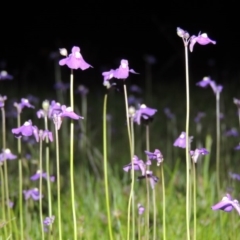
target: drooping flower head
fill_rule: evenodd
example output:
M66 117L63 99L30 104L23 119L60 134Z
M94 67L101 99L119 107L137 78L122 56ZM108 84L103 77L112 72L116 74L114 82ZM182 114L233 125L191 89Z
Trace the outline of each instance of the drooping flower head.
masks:
M138 204L138 214L141 215L144 213L145 209L139 202Z
M35 189L23 190L23 193L26 201L27 200L30 198L31 198L35 201L37 201L41 198L43 198L43 197L42 193L41 195L38 189L37 188L33 188Z
M0 108L3 108L5 104L5 102L7 99L7 97L5 96L1 96L0 94Z
M229 177L233 179L235 179L239 181L240 181L240 174L229 172Z
M86 96L88 94L89 90L86 86L82 85L79 85L76 91L76 93L78 93L82 96Z
M183 131L180 135L175 141L173 145L173 146L182 148L186 148L186 133L184 132ZM190 136L188 139L189 141L188 145L189 143L189 147L191 142L192 142L193 138L193 137L194 136Z
M135 171L141 171L142 175L144 175L146 170L146 166L145 163L136 156L134 156L131 163L128 164L123 167L123 170L126 172L130 171L132 168L132 164L133 166Z
M228 137L230 136L237 137L239 136L239 134L236 128L232 128L230 129L226 131L225 131L224 135Z
M226 196L223 197L221 201L213 206L212 205L212 210L222 210L226 212L231 212L234 208L238 213L240 216L240 206L238 200L235 199L233 200L230 194L227 193Z
M4 161L5 160L13 160L17 158L17 156L11 153L10 149L3 149L1 154L0 155L0 162Z
M233 98L234 105L235 103L239 110L240 108L240 100L236 98Z
M138 110L136 112L134 118L134 122L136 122L139 126L141 123L142 120L145 124L147 124L153 120L153 117L157 111L157 109L150 108L148 107L144 104L142 104Z
M192 159L194 162L195 163L197 163L197 161L200 155L204 155L209 154L209 151L204 148L199 148L195 149L194 151L192 150L190 150L190 155Z
M154 188L156 183L158 182L159 178L153 175L152 171L147 170L145 174L141 176L138 176L138 180L145 179L149 179L151 187L152 187L153 190Z
M198 112L196 117L194 119L195 122L198 123L200 122L202 118L206 116L207 115L203 112Z
M199 35L198 36L192 35L190 39L190 43L189 48L192 53L193 49L193 48L196 43L200 44L201 45L206 45L210 43L214 44L215 46L216 42L216 41L210 39L206 33L199 33Z
M65 58L59 61L59 65L64 66L62 65L66 65L71 69L78 69L85 70L92 66L86 62L85 61L82 56L80 52L80 48L75 46L72 49L72 53L68 56Z
M30 180L35 181L41 178L41 177L46 179L47 181L48 179L52 182L56 181L55 180L55 177L53 176L48 176L48 175L47 173L40 170L38 170L34 175L30 177Z
M215 94L216 95L220 94L221 90L222 92L223 86L221 85L217 85L216 82L209 77L204 77L200 82L196 83L196 85L204 88L210 85L212 89Z
M156 160L157 162L157 166L161 166L160 165L163 161L163 156L160 150L159 149L155 149L154 152L150 152L145 150L145 153L148 157L150 161L147 161L147 165L151 165L151 160Z
M45 233L46 231L47 233L49 229L49 225L50 226L54 223L55 217L56 216L48 216L50 217L46 217L43 221L43 225Z
M0 72L0 80L12 80L13 78L13 76L9 74L8 73L8 72L3 70L3 71Z

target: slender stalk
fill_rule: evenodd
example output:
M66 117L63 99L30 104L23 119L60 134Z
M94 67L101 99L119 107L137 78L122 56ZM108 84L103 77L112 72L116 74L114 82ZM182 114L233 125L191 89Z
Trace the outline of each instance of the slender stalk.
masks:
M105 191L106 203L108 222L108 226L109 236L110 240L113 240L112 228L110 212L109 195L108 177L108 173L107 162L108 162L107 157L107 121L106 117L107 113L107 104L108 94L105 94L104 98L103 111L103 149L104 167L104 173Z
M220 95L219 91L216 91L216 165L217 183L217 191L218 197L220 194Z
M190 167L189 148L189 127L190 107L190 100L189 81L189 77L188 58L188 44L184 43L185 49L185 63L186 83L186 130L185 128L186 136L186 180L186 222L187 240L190 240L190 226L189 222L190 216L189 212L190 200L190 195L189 191L190 185Z
M23 178L22 169L21 148L21 138L18 138L17 142L18 148L18 155L19 159L18 160L19 178L19 208L20 226L20 230L21 240L25 240L24 236L24 232L23 215L23 190L22 188L23 184L22 180ZM20 113L18 113L17 118L17 126L20 127L21 123L21 118Z
M163 240L166 240L166 207L165 192L165 186L164 171L163 164L161 164L161 170L162 186L162 208L163 208L162 212L163 216L162 214L163 218Z
M155 192L155 188L153 188L153 240L156 240L156 199Z
M196 165L193 161L192 165L193 173L193 206L194 222L194 230L193 228L194 238L192 239L196 240L197 232L197 220L196 213L197 215L196 199Z
M70 176L71 190L71 194L72 212L73 219L74 235L74 240L77 240L77 224L75 206L75 201L74 182L74 123L72 119L71 118L70 129ZM70 105L72 109L73 111L74 109L74 102L73 83L73 69L71 69L70 80Z
M138 217L138 240L141 240L141 223L140 214Z
M39 191L41 195L42 193L42 174L43 170L41 169L43 169L42 164L42 140L40 136L39 147L39 166L40 174L39 187ZM40 220L41 232L41 236L42 240L46 239L44 237L44 229L42 225L43 223L42 205L42 199L40 196L39 201L39 208Z
M131 201L133 201L134 183L134 171L133 160L132 162L132 167L131 176L132 178L131 187L128 204L128 215L127 232L127 240L131 239L130 238L130 219L131 205ZM124 84L124 94L125 100L126 116L127 126L129 142L130 152L130 159L134 158L133 157L132 152L132 146L131 133L130 129L129 116L128 111L129 111L128 107L128 103L127 94L126 84ZM131 210L134 211L134 209Z
M238 115L239 125L240 127L240 108L238 108Z
M6 205L5 201L5 197L4 184L2 184L1 185L1 191L2 195L1 197L2 213L2 219L4 223L7 222L6 217L5 205ZM5 182L4 181L4 175L2 167L2 165L0 165L0 177L1 183ZM4 236L5 238L8 234L8 232L6 226L4 226ZM6 161L5 159L4 161Z
M61 194L60 177L60 168L59 151L59 138L58 133L57 124L55 124L55 133L56 151L56 158L57 176L57 199L58 217L58 222L59 240L62 240L62 234L61 217Z
M47 181L48 200L48 213L49 217L52 216L52 206L51 193L51 189L50 174L50 170L49 153L49 140L47 136L46 141L45 155L46 157L46 170L48 178ZM48 120L46 115L44 118L45 131L46 130L48 130ZM49 231L50 239L52 239L52 223L49 227Z

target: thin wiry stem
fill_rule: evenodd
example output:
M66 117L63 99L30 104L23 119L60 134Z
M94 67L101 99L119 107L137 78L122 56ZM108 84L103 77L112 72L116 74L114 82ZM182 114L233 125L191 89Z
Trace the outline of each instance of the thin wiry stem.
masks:
M220 94L217 90L216 95L216 165L217 183L217 191L218 197L220 194Z
M22 181L23 177L22 170L22 161L21 156L22 158L21 147L21 138L18 138L17 142L18 148L18 160L19 178L19 206L20 224L20 230L21 240L25 240L24 236L24 232L23 215L23 191L22 187L23 185ZM18 113L17 118L17 124L18 128L20 127L21 123L21 118L20 113Z
M74 235L74 240L77 240L77 224L75 206L75 201L74 182L74 123L72 119L71 118L70 129L70 176L71 190L71 194L72 212L73 219ZM72 109L73 111L74 109L74 102L73 83L73 69L71 69L70 80L70 105Z
M108 177L108 173L107 162L108 162L107 157L107 122L106 118L107 112L107 104L108 94L105 94L104 98L103 111L103 149L104 167L104 177L105 189L106 203L108 222L108 226L109 236L110 240L113 240L112 227L110 212L109 195Z
M152 195L153 199L153 240L156 240L156 199L155 192L155 188L153 188L153 197Z
M2 211L2 218L4 223L8 221L6 219L5 204L5 197L4 184L2 184L1 185L1 195L2 193L1 197ZM2 167L2 165L0 165L0 177L1 183L5 182L4 181L4 175ZM6 226L4 226L4 237L6 237L8 235Z
M41 195L42 193L42 171L43 173L42 166L42 140L42 136L40 137L39 146L39 168L40 174L39 187L39 191ZM44 237L43 218L42 207L42 197L40 197L39 200L39 209L40 219L41 235L42 240L46 239Z
M193 206L194 222L194 227L193 231L194 235L194 240L196 240L197 224L197 220L196 213L197 215L196 199L196 166L194 162L193 162L192 166L193 172Z
M55 124L55 135L56 153L56 159L57 177L57 199L58 217L58 224L59 240L62 240L62 234L61 217L61 194L60 175L60 168L59 151L59 138L58 133L57 124Z
M131 187L128 204L128 215L127 232L127 240L131 239L130 238L130 219L131 205L131 201L133 201L134 183L134 171L133 160L132 162L132 169L131 174L132 180ZM129 111L128 106L128 102L127 93L126 84L124 84L124 94L125 100L126 116L127 126L129 142L130 152L130 159L134 158L133 157L132 152L132 146L131 133L129 120L129 116L128 111ZM134 211L134 209L131 210Z
M189 127L190 107L190 100L189 81L189 77L188 58L188 44L185 44L185 64L186 84L186 126L185 130L186 134L186 176L186 222L187 240L190 240L190 226L189 222L190 218L189 210L190 202L190 194L189 190L190 186L190 167L189 148Z
M162 208L163 208L162 212L163 216L162 214L163 218L163 240L166 240L166 207L165 192L165 186L164 171L163 164L161 164L161 170L162 186Z

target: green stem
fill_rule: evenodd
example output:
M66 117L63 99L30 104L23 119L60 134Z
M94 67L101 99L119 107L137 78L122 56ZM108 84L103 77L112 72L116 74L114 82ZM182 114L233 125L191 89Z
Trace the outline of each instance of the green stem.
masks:
M51 189L50 174L50 170L49 153L49 140L47 136L46 141L46 146L45 150L46 158L46 170L48 178L47 181L48 200L48 214L50 218L52 215L52 206L51 193ZM46 115L44 118L45 131L46 130L48 130L48 120ZM51 240L52 238L52 223L49 227L49 234Z
M2 184L4 181L4 176L3 172L2 165L0 165L0 172L1 186L1 190L2 196L1 196L2 212L2 220L4 223L7 222L6 218L5 205L6 205L5 201L5 197L4 184ZM3 227L4 231L4 236L6 239L7 234L8 236L8 232L6 226L6 225ZM6 161L5 159L4 161Z
M196 240L197 226L197 220L196 213L197 215L196 199L196 165L193 161L192 167L193 165L192 170L193 168L193 206L194 222L194 231L193 229L194 235L194 240Z
M190 229L189 222L190 218L189 209L190 204L189 201L190 195L189 191L190 185L190 172L189 174L190 168L189 148L189 127L190 107L190 99L189 82L189 78L188 59L188 44L185 44L185 59L186 87L186 131L185 129L186 135L186 179L186 222L187 240L190 240Z
M72 213L73 218L74 236L74 240L77 240L77 224L75 206L75 201L74 182L74 123L72 119L71 118L70 129L70 175L71 191L71 195ZM73 69L71 69L70 80L70 106L74 112L74 103L73 82Z
M145 210L146 214L146 226L145 228L146 240L150 239L149 238L149 212L150 208L149 207L150 203L149 188L148 178L146 177L146 185L147 197L146 212ZM146 175L146 173L144 174Z
M107 112L107 102L108 94L105 94L104 98L103 113L103 148L104 166L104 175L105 189L106 203L108 222L108 226L109 236L110 240L113 240L112 228L110 212L109 195L108 177L107 166L107 128L107 122L106 118Z
M40 136L39 147L39 168L40 174L39 187L39 191L41 195L42 193L42 172L43 174L42 165L42 140ZM40 196L39 201L39 208L40 220L41 232L41 236L42 240L46 239L44 237L43 217L42 210L42 199Z
M61 194L60 177L60 169L59 152L59 138L58 133L57 124L55 124L55 133L56 151L56 158L57 176L57 199L58 217L58 222L59 240L62 240L62 234L61 217Z
M132 163L132 169L131 174L132 178L131 187L129 198L128 205L128 215L127 232L127 240L131 239L130 238L130 218L131 206L131 202L133 197L134 187L134 171L133 160ZM129 142L130 152L130 159L132 159L133 158L132 153L132 144L131 135L129 119L128 108L128 104L127 93L126 84L124 84L124 94L125 100L126 116L127 126ZM131 210L134 211L134 209Z
M138 219L138 240L141 240L141 218L139 214Z
M162 184L162 205L163 211L162 209L163 219L163 240L166 240L166 207L165 192L165 186L164 171L163 164L161 164L161 168Z
M217 191L218 197L220 194L220 94L217 90L216 97L216 165L217 183Z
M23 213L23 188L22 190L23 184L22 180L23 178L22 169L21 148L21 138L18 138L17 142L18 144L18 154L19 160L18 160L19 178L19 206L20 224L20 230L21 240L25 240L24 235ZM18 113L17 118L17 124L18 128L20 127L21 123L21 118L20 113Z
M153 240L156 240L156 199L155 192L155 188L153 188Z

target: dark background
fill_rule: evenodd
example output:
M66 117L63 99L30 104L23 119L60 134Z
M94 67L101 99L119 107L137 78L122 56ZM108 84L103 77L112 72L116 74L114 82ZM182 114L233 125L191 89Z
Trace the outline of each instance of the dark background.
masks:
M143 6L136 1L125 3L116 1L102 6L102 2L95 3L90 1L86 4L81 2L81 8L70 4L58 5L54 10L41 5L33 10L14 14L14 21L9 21L1 15L2 28L0 51L1 69L5 69L14 76L14 82L20 89L24 86L53 88L54 80L54 67L53 60L49 57L51 53L61 48L67 48L70 53L73 45L81 47L81 52L85 60L95 68L83 72L79 69L77 75L88 87L102 85L102 71L118 67L120 59L124 58L129 60L129 67L142 74L137 80L140 84L144 84L144 75L145 67L144 56L148 54L153 55L157 61L153 68L153 81L165 84L177 82L181 77L184 81L184 51L182 40L176 35L176 28L180 27L188 31L191 35L206 32L210 38L217 41L216 45L209 44L205 46L195 45L193 54L189 52L191 81L196 82L206 75L210 75L218 82L236 82L239 76L239 56L240 52L239 41L240 33L237 23L238 17L233 12L214 10L209 10L207 6L200 10L201 4L193 1L191 10L180 4L169 3L169 8L158 7L146 2ZM65 78L69 72L67 67L63 67L63 81L67 82L69 78Z

